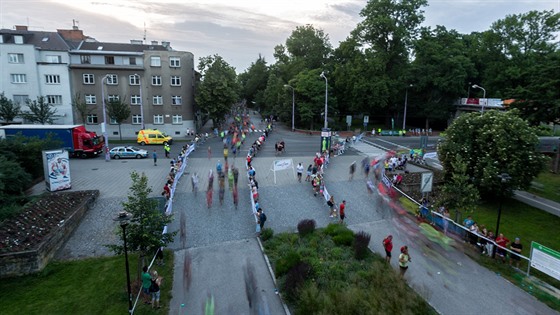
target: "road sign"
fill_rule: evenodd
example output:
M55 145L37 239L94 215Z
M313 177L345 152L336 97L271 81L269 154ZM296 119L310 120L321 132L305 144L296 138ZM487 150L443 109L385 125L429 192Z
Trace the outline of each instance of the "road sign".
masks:
M346 118L346 122L348 126L350 126L352 122L352 115L347 115Z
M421 192L424 193L431 192L432 190L433 177L433 173L431 172L427 173L422 173L421 186Z
M554 250L532 241L531 246L531 267L541 271L558 280L560 280L560 252Z
M366 124L369 123L369 116L368 115L364 115L363 121L365 125Z

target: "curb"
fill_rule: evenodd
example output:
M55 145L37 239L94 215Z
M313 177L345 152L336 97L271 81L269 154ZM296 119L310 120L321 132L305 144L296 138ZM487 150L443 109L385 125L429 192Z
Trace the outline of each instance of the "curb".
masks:
M291 314L288 307L285 303L280 293L277 288L278 287L276 279L271 265L267 255L265 254L263 246L261 241L259 237L257 237L257 242L259 246L260 250L267 265L269 272L270 275L276 288L276 292L284 309L286 315L291 315Z

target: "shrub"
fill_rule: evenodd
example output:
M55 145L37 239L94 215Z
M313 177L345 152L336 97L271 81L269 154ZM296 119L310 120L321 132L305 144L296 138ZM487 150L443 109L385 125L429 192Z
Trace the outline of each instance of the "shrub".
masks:
M354 248L354 257L359 260L364 259L367 255L369 250L368 247L371 237L371 235L365 232L361 231L355 235L353 246Z
M261 232L260 237L263 242L268 240L272 238L274 234L274 231L270 228L264 228Z
M305 281L309 276L312 269L310 265L304 262L299 262L295 265L288 271L283 286L283 290L286 294L286 297L291 300L295 300L298 296L297 292L301 288Z
M308 219L304 219L299 222L297 226L298 231L300 236L303 237L314 232L316 226L316 222L314 220Z
M340 231L340 233L332 238L333 241L336 245L341 246L343 245L347 246L351 246L354 240L354 234L351 230L347 229L346 230Z
M301 256L297 251L291 250L283 257L282 257L276 262L275 267L275 273L277 278L278 278L287 273L290 269L296 265L301 262Z

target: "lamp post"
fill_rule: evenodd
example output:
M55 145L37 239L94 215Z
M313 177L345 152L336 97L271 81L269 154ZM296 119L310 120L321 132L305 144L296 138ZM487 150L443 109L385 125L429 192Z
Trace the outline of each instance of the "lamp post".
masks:
M102 96L103 112L103 117L102 132L104 137L105 147L105 161L108 162L110 161L109 144L107 133L107 126L106 122L107 122L106 108L105 91L104 87L107 79L109 75L106 75L102 78L101 83Z
M476 88L484 90L483 91L483 98L485 102L486 100L485 96L486 94L486 90L482 87L478 85L474 84L473 86L472 84L472 88ZM481 115L483 114L484 110L484 102L482 105Z
M295 105L295 89L291 86L287 84L285 84L284 87L287 88L291 88L292 90L292 133L295 129L294 121Z
M408 92L408 88L413 86L411 83L410 85L406 87L405 94L404 115L403 113L403 128L402 126L403 131L406 131L406 122L407 106Z
M144 119L143 114L143 102L142 89L142 85L141 78L139 74L134 74L134 76L138 77L139 89L140 103L141 125L141 129L145 129Z
M501 185L502 191L500 196L499 207L496 230L495 237L497 238L499 235L499 230L501 217L503 198L503 187L511 178L509 174L507 173L503 173L497 176L497 177L501 179ZM492 255L494 259L497 247L498 246L494 246L494 249Z
M129 314L132 314L133 307L132 300L130 276L129 269L129 265L127 249L126 234L126 228L129 222L133 215L125 211L121 211L118 215L114 220L120 223L120 225L123 230L123 240L124 246L125 262L127 281L128 304L129 310Z
M328 81L326 76L325 75L324 70L320 75L321 78L325 79L325 100L324 119L324 128L326 129L328 126L327 118L328 102Z

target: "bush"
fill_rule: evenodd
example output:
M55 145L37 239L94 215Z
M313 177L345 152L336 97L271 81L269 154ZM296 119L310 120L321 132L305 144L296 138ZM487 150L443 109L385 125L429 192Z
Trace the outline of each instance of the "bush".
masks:
M355 235L353 246L354 248L354 257L359 260L360 260L364 259L367 255L369 250L368 247L371 237L371 235L365 232L361 231Z
M298 231L300 236L303 237L314 232L316 226L316 222L314 220L308 219L304 219L299 222L297 226Z
M275 265L275 273L277 278L282 276L285 274L292 268L296 265L301 262L301 256L297 251L291 250L287 253L287 254L279 259L278 260Z
M354 234L351 230L345 229L347 230L342 231L337 235L331 238L336 245L340 246L344 245L346 246L350 246L353 244L354 238Z
M304 262L300 262L292 267L287 274L285 280L283 284L283 290L286 294L286 298L291 300L295 300L298 296L298 291L302 286L311 273L312 269L310 265Z
M263 242L268 240L272 238L274 234L274 231L270 228L264 228L261 232L260 237Z
M339 224L334 223L330 223L324 230L324 233L332 237L336 236L349 230L346 226Z

